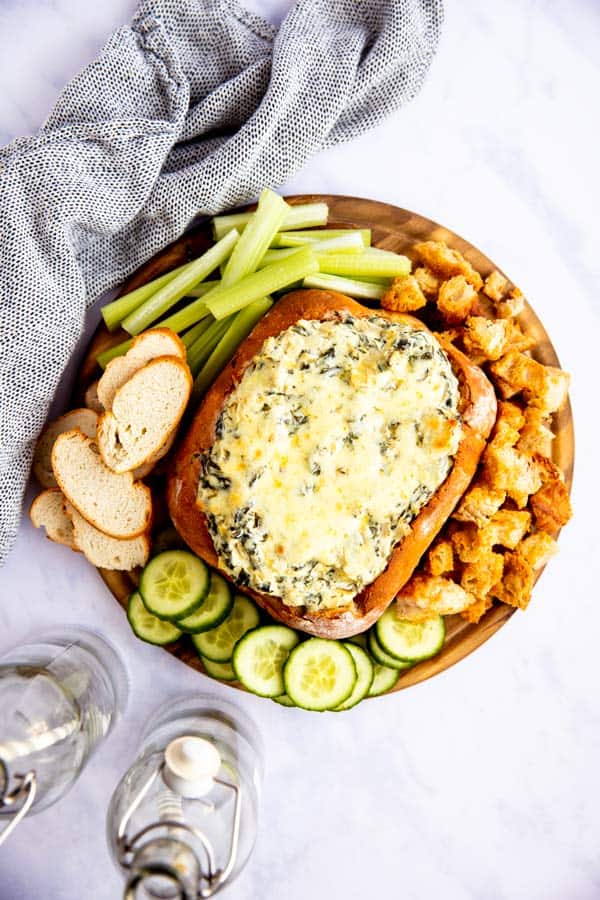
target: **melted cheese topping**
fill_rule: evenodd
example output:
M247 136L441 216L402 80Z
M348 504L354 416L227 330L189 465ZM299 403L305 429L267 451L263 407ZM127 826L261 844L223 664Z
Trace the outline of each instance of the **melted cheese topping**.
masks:
M290 606L306 606L309 610L344 607L385 569L394 546L410 531L410 522L448 475L460 438L458 383L445 353L431 334L375 316L365 318L348 317L329 321L302 321L266 341L223 406L213 446L204 454L197 502L205 511L213 542L223 568L240 584L277 596Z

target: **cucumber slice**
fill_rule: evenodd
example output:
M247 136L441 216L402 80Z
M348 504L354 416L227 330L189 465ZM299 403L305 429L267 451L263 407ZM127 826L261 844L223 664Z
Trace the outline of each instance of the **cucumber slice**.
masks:
M371 697L378 696L386 693L394 688L398 681L400 676L398 670L375 663L374 668L374 678L370 689L367 696Z
M216 662L227 662L231 660L235 645L246 632L257 627L259 623L259 616L256 606L248 598L241 594L236 594L233 601L233 607L226 619L213 629L192 635L192 640L200 655Z
M215 628L226 619L233 607L233 593L227 581L216 572L211 572L209 590L200 607L195 611L176 622L177 626L187 633L194 634L206 631Z
M130 597L128 602L127 617L132 629L138 638L151 644L162 646L176 641L183 634L176 626L159 618L147 610L139 592L135 591Z
M435 616L419 622L413 622L402 618L398 615L396 603L392 603L375 624L375 631L378 643L385 652L398 659L411 662L415 662L430 658L437 654L443 645L445 637L445 626L444 619L440 616Z
M269 625L255 629L246 635L236 645L233 654L233 667L240 682L251 692L261 696L274 698L284 694L283 669L290 652L298 643L299 638L294 629L281 625Z
M346 643L346 647L352 656L356 667L357 675L357 679L353 690L349 697L341 704L334 708L337 712L349 709L353 707L366 697L371 687L374 676L374 666L367 652L361 647L352 643Z
M140 574L139 591L148 610L164 620L171 621L184 617L199 607L207 594L209 587L209 571L205 563L189 551L179 550L167 550L153 557Z
M285 694L279 695L281 696L271 698L273 701L283 706L290 707L295 707L295 705L291 699Z
M357 670L352 656L347 646L340 642L318 638L312 638L297 646L290 654L284 669L284 677L285 691L293 702L301 708L318 711L333 709L349 698L357 680Z
M373 630L369 632L368 641L368 649L374 661L380 665L400 671L410 668L413 664L409 662L397 659L384 651L377 639L375 631Z
M367 639L368 633L363 633L358 634L347 638L346 637L345 641L356 645L363 648L363 649L367 649L368 644Z
M221 663L215 662L205 657L200 657L203 666L207 674L216 679L227 681L236 681L236 676L232 666L229 662Z

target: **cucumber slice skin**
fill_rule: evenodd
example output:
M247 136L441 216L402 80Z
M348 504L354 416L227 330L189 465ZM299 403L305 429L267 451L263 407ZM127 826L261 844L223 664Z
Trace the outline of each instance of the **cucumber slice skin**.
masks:
M177 620L175 624L183 631L190 634L197 634L214 629L228 617L233 607L234 598L231 588L227 581L216 572L211 572L209 591L198 609L185 617Z
M137 637L147 643L159 646L165 646L174 642L182 636L182 632L173 624L163 621L147 610L139 591L134 591L130 596L128 601L127 616L130 626Z
M282 706L289 707L295 707L294 702L285 694L276 697L270 698L275 702Z
M368 697L373 697L380 696L389 692L396 686L400 677L398 670L394 669L375 663L374 668L374 680L368 693Z
M395 604L391 604L375 624L375 633L378 643L384 651L397 659L413 663L430 658L436 655L443 645L445 638L445 623L443 617L435 616L421 622L412 622L400 618L397 614ZM419 630L423 632L419 637Z
M351 694L346 701L336 707L334 711L344 711L352 708L360 703L368 694L371 688L374 678L374 666L369 655L365 649L350 642L346 642L346 646L353 658L357 672L357 680L354 688Z
M398 659L392 656L384 650L378 642L375 630L369 631L368 644L368 650L375 663L388 668L393 668L399 672L407 669L411 667L413 663Z
M200 659L207 675L216 679L231 682L236 680L236 675L230 663L218 663L201 656Z
M210 581L210 576L208 568L205 563L188 550L166 550L154 556L142 571L138 587L139 592L147 609L153 614L166 621L174 622L190 614L200 607L209 589ZM178 563L186 567L186 573L190 581L189 588L179 601L158 596L154 581L160 574L161 568L171 563Z
M214 662L231 662L235 645L243 636L246 632L256 628L259 624L260 618L255 604L248 598L241 594L236 594L233 601L233 606L228 616L215 628L192 635L192 640L199 654ZM234 621L241 619L240 626L232 635L231 629ZM216 645L219 640L223 646Z
M256 695L271 698L275 698L285 694L283 670L290 652L299 643L299 636L293 629L283 625L266 625L247 632L237 643L234 649L232 660L232 664L238 680L248 690ZM261 678L257 672L255 663L257 651L269 641L276 646L276 651L281 657L280 666L268 677Z
M284 668L284 681L285 691L296 706L304 709L321 712L334 709L348 699L353 691L358 677L355 663L351 653L342 642L320 638L310 638L292 649ZM333 690L319 699L302 691L302 670L309 661L311 653L324 656L328 654L336 659L339 672L337 690Z

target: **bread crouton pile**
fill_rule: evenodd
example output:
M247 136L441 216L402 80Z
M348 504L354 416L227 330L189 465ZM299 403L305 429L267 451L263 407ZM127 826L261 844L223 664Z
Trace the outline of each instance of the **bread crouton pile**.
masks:
M191 393L192 379L182 341L171 330L158 328L143 333L135 339L128 353L111 361L100 379L86 393L87 408L74 409L46 427L38 442L33 461L33 473L44 490L33 502L29 515L35 527L43 527L50 539L83 553L93 565L105 569L130 570L147 562L150 552L150 530L152 522L152 492L142 481L171 447Z
M428 241L414 246L417 264L411 277L395 280L380 302L385 308L401 312L428 311L440 337L456 346L487 373L499 398L497 420L475 479L397 600L403 617L421 619L433 613L446 614L459 613L470 622L477 622L496 600L523 609L528 605L537 573L557 550L556 535L571 516L571 505L562 473L552 461L552 416L566 404L570 376L562 370L539 363L530 354L536 341L522 331L517 318L524 308L524 297L497 270L484 279L460 253L439 242Z

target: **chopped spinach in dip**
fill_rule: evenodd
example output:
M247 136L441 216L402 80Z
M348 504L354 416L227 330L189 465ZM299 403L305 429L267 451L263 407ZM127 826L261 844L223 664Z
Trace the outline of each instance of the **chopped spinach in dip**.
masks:
M385 569L394 547L410 530L410 522L447 477L460 439L459 388L447 357L431 334L375 315L367 318L350 317L328 321L302 320L266 342L224 404L213 445L203 456L198 496L221 564L239 584L279 597L289 606L306 606L309 610L344 607Z

